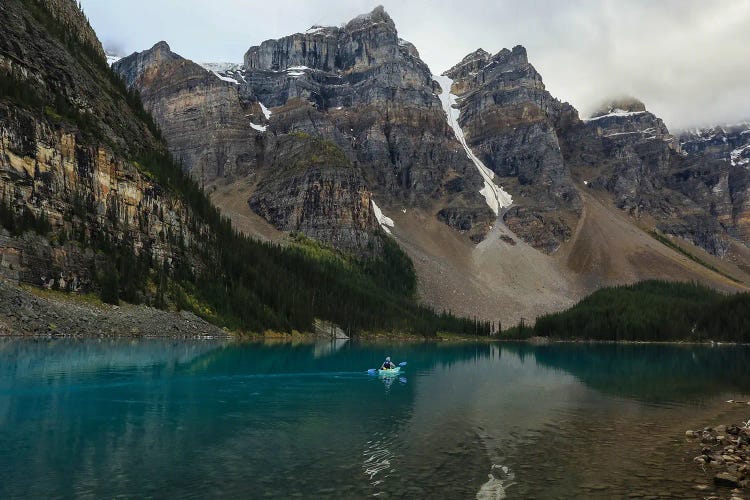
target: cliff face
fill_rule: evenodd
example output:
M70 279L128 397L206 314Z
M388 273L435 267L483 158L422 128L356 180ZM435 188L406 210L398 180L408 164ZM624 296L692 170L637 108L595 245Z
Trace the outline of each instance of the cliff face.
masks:
M222 74L204 68L171 52L167 44L161 41L151 49L122 59L112 66L128 83L138 89L145 104L157 120L174 156L192 176L205 185L217 182L230 182L245 178L255 185L247 202L250 208L278 229L290 232L295 231L359 255L371 255L379 249L379 227L370 203L371 196L359 167L353 165L335 143L320 138L320 131L310 127L318 139L290 124L309 119L310 110L304 101L294 101L272 113L257 100L247 82L249 77L234 68Z
M688 131L678 135L683 153L676 165L676 170L672 177L672 184L684 194L694 200L702 207L707 207L709 212L729 235L738 238L746 244L750 244L750 176L747 169L750 164L750 124L740 124Z
M277 40L270 40L249 49L245 56L245 78L253 95L267 106L273 108L295 102L306 103L304 110L296 109L294 115L284 116L279 128L290 131L299 130L312 134L324 133L361 165L372 189L382 192L394 202L410 204L423 202L449 194L445 184L459 176L478 190L482 182L459 146L447 125L430 72L412 45L399 39L394 23L381 6L370 13L354 19L343 27L318 27ZM481 207L481 198L467 193L467 197Z
M249 198L249 207L280 230L297 231L348 250L369 251L379 230L367 201L375 192L387 213L393 207L420 205L443 214L439 219L480 241L495 218L478 193L483 181L449 129L429 70L412 44L399 39L393 22L381 7L340 27L318 27L248 49L243 68L229 68L222 72L209 71L170 52L164 43L123 59L113 66L129 84L138 89L147 108L154 114L174 156L182 161L186 170L205 183L251 179L256 190ZM343 170L322 165L304 144L292 145L307 136L324 139L344 155L353 168ZM307 152L310 172L286 168L285 162L290 150ZM271 187L282 189L284 196L272 196ZM307 199L304 210L296 204ZM331 188L319 189L321 182Z
M182 162L184 168L203 184L210 183L218 178L234 175L246 175L254 171L264 147L262 134L252 128L253 120L262 126L264 118L259 107L241 102L237 89L237 83L220 79L214 72L208 71L200 66L173 53L165 42L159 42L150 49L119 60L113 66L113 70L121 75L128 86L137 88L145 105L156 119L175 159Z
M260 181L249 202L251 208L279 229L287 231L299 231L310 237L329 243L340 249L358 254L367 253L377 253L380 249L380 240L372 237L380 228L372 206L372 197L359 171L332 142L300 133L283 136L276 144L275 168Z
M729 250L729 236L741 236L739 232L731 229L735 217L732 199L736 199L738 182L729 183L727 164L708 162L704 156L687 153L659 118L648 111L642 103L634 99L619 100L609 103L582 124L569 130L566 140L567 161L592 188L603 189L611 193L616 206L636 218L648 216L653 218L656 229L685 239L715 255L724 256Z
M517 46L512 50L505 49L492 56L481 49L469 55L445 74L453 80L453 91L459 98L459 120L465 132L469 146L499 178L498 182L513 195L514 205L503 216L508 227L533 246L548 253L553 252L570 237L580 211L580 199L563 158L557 134L562 128L578 121L577 113L571 106L559 102L546 91L540 75L529 62L524 47Z
M39 7L30 8L17 0L9 0L0 9L0 70L9 83L0 99L0 191L6 218L15 215L16 221L3 220L5 226L27 224L33 219L47 236L15 235L3 231L1 248L3 275L37 285L92 289L97 274L107 262L97 253L107 246L124 245L141 258L174 264L198 265L176 246L177 239L187 248L199 234L188 230L190 212L176 199L140 171L132 159L145 150L159 147L150 132L128 107L116 88L99 70L106 65L102 52L101 60L69 51L61 40L51 36L44 27L58 16L66 16L64 6L77 10L73 2L53 2L49 12ZM66 25L69 33L75 35L77 28ZM83 34L80 39L88 42L90 35Z

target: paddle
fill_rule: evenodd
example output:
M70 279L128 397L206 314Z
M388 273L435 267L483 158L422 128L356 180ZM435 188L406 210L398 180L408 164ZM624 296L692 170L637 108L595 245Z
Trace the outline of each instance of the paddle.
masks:
M377 369L371 368L373 369L368 369L367 372L369 374L376 374L378 371L378 369ZM405 367L407 364L407 362L405 361L398 364L399 367Z

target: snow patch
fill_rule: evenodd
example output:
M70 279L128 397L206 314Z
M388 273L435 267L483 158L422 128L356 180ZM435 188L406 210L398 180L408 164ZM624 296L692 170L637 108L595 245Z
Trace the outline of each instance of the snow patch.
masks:
M377 220L380 225L386 233L391 234L389 227L395 227L393 220L388 217L384 215L373 199L371 200L372 207Z
M262 112L267 120L271 118L269 117L273 114L272 113L262 102L258 101Z
M239 85L240 82L239 82L233 78L225 76L223 76L217 72L215 71L211 71L216 77L223 81Z
M238 71L241 69L241 65L236 63L226 62L203 62L198 64L208 71L220 73L225 73L231 71Z
M645 133L646 132L632 131L630 132L622 132L607 134L603 135L603 137L612 137L625 135L629 135Z
M747 151L749 157L750 155L750 144L743 146L738 148L730 152L730 162L732 166L740 166L750 164L750 157L744 159L743 156Z
M254 129L261 132L265 132L267 128L268 127L264 125L260 125L250 122L250 126Z
M111 66L116 62L122 59L122 58L123 57L114 55L108 54L106 54L107 65Z
M641 111L629 112L618 108L612 110L607 114L583 120L585 122L589 122L611 117L626 117L638 115L647 113L645 111Z
M494 174L471 150L466 141L464 133L458 121L460 112L455 106L458 97L450 93L450 91L454 80L444 75L432 75L433 79L439 83L442 89L439 99L445 112L448 123L451 127L456 137L463 147L468 157L474 164L478 170L484 181L484 186L480 191L489 206L497 217L500 208L509 207L512 203L512 196L494 183Z

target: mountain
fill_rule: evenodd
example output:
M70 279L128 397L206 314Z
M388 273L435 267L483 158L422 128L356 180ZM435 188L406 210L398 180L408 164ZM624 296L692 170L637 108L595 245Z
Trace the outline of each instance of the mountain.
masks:
M521 45L510 50L504 49L493 56L481 49L468 55L458 64L445 73L458 97L459 120L467 136L467 143L497 176L500 183L514 195L515 204L503 214L503 219L511 230L534 247L551 254L570 238L580 215L581 201L561 152L557 133L569 123L578 121L578 113L568 104L559 102L546 91L541 76L528 61L526 50Z
M257 214L279 231L298 231L348 250L366 249L377 226L371 223L377 209L389 216L396 210L416 206L441 215L442 221L480 241L495 218L479 193L483 181L448 126L431 74L413 46L399 38L393 21L381 7L340 27L317 27L248 49L242 68L222 73L210 72L167 51L161 42L147 51L124 58L113 67L140 92L146 107L155 115L175 157L182 160L185 170L215 191L214 200L229 198L237 214L245 221L255 221L247 227L252 234L269 232L257 218ZM324 141L331 158L298 143L309 136ZM301 168L286 168L291 155L295 164L315 163L316 172ZM337 227L350 234L354 220L359 236L336 234ZM348 169L335 168L337 157L347 158ZM246 206L237 211L238 196L245 197ZM230 197L225 194L240 185L244 187ZM173 73L178 65L185 73L178 77Z
M717 160L728 160L732 166L741 166L750 164L750 122L736 124L694 129L682 131L678 135L683 151L692 155L698 155Z
M338 206L339 199L361 194L357 167L330 141L297 130L275 140L278 175L302 180L289 189L310 193L310 204L300 209L301 218L324 214L310 223L324 235L331 222L325 215L335 212L350 223L349 229L336 226L335 233L355 239L366 233L369 251L355 254L341 253L296 234L282 246L261 242L239 234L209 201L198 179L189 177L168 151L162 135L174 134L174 128L162 131L142 105L140 93L127 87L125 82L151 81L165 71L184 92L176 96L177 104L194 99L196 123L202 124L201 135L217 138L206 141L200 155L214 153L212 145L233 140L245 128L232 130L230 124L245 116L221 115L239 101L234 85L173 54L161 43L150 53L127 60L133 71L120 77L111 70L104 51L79 6L72 0L8 0L0 6L0 190L3 196L0 205L0 274L10 282L99 295L104 301L142 303L161 308L190 310L215 324L248 331L312 331L315 319L333 321L347 331L380 330L433 334L438 330L488 333L491 324L436 313L414 302L415 277L411 262L378 224L386 221L364 193L349 208ZM158 87L144 97L164 95ZM271 184L277 179L269 174L264 180Z
M744 176L733 171L726 189L705 155L687 151L660 120L635 98L615 98L585 120L574 108L551 95L521 45L491 54L479 48L440 76L431 73L414 45L400 38L394 22L381 6L338 27L318 26L248 48L241 64L195 64L173 53L164 42L120 60L113 67L140 95L162 130L173 155L239 229L255 237L284 242L295 231L363 257L381 252L378 234L388 233L410 257L416 268L419 300L430 305L507 324L564 308L599 287L655 278L699 281L724 290L746 289L750 257L742 231L743 209Z

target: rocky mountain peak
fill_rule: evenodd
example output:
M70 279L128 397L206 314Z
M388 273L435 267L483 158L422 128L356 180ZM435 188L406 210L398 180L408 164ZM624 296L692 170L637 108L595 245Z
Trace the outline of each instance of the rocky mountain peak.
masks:
M512 64L519 65L523 65L528 64L528 58L526 48L520 45L516 45L510 52L510 54L507 54L507 49L505 49L506 54L503 54L502 60L507 63ZM497 60L500 53L494 58Z
M345 30L349 31L353 31L366 28L378 24L384 24L395 31L395 24L382 5L381 5L374 8L371 12L357 16L346 24Z
M182 60L182 57L172 52L168 43L164 41L160 41L151 48L144 51L134 53L113 63L112 68L122 75L127 86L132 86L138 76L142 74L148 70L166 62L173 61Z
M379 64L393 59L403 53L419 58L415 47L407 42L399 39L394 22L381 6L369 13L358 16L341 27L332 27L314 26L303 33L298 33L275 40L266 40L259 45L251 47L245 54L244 65L247 70L284 71L290 70L296 73L301 71L318 70L327 72L346 71L355 67L361 68Z
M459 75L463 76L478 71L486 65L491 56L488 52L481 48L467 55L457 64L445 72L444 74L455 80Z
M741 123L729 124L704 128L698 128L679 132L679 138L682 148L687 154L696 155L715 160L723 160L734 166L750 166L750 121Z
M166 41L158 41L149 51L154 59L158 60L169 59L173 59L176 54L173 54L169 45Z

